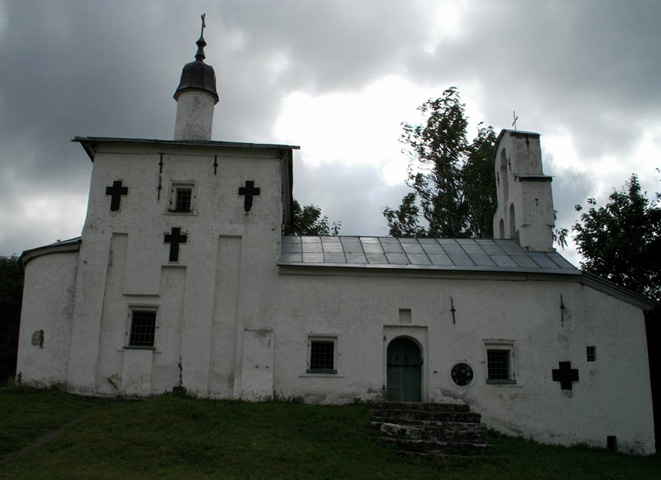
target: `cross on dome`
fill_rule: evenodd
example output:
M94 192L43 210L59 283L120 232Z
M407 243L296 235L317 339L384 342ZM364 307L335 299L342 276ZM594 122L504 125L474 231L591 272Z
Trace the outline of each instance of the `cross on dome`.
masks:
M206 15L205 13L200 16L202 21L200 38L197 40L196 44L198 47L195 57L196 61L202 61L206 58L204 52L204 48L207 44L203 36L204 30L206 27L205 19Z

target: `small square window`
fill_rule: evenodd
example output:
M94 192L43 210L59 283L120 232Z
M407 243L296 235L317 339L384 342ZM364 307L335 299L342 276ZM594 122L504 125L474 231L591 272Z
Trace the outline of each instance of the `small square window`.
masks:
M131 310L131 325L128 346L133 347L144 347L153 348L154 344L156 324L156 310Z
M587 357L587 361L590 362L595 362L596 360L596 347L594 346L588 346L586 349Z
M336 338L332 337L328 338L323 338L309 339L308 345L309 344L308 367L306 371L308 373L337 374L336 355Z
M486 344L487 370L487 376L486 383L491 384L516 384L516 377L513 359L514 345L507 343Z
M175 211L184 212L190 212L192 205L192 188L176 188Z
M171 190L171 196L169 206L169 212L186 213L192 213L194 208L194 185L190 184L173 184Z
M509 350L488 350L487 354L488 358L488 379L493 380L510 380L510 365Z

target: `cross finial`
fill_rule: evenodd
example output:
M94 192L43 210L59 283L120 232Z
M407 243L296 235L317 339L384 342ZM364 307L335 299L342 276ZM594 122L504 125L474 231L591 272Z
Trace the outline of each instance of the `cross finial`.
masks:
M516 124L518 120L518 116L517 116L515 111L513 111L513 121L512 125L515 131L517 130L517 126Z
M198 47L195 57L196 61L202 61L205 59L204 48L207 45L203 37L203 33L206 26L205 19L206 15L205 13L201 15L202 24L201 27L201 33L200 37L196 43Z

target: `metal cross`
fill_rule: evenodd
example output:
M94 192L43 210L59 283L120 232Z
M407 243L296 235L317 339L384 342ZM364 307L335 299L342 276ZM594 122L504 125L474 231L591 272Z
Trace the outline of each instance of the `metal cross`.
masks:
M571 362L559 362L559 368L552 370L552 380L560 382L561 390L572 390L573 382L579 382L579 376L578 369L571 369Z
M128 187L123 186L122 181L118 180L113 182L113 185L106 188L106 195L111 195L111 202L110 211L117 211L120 209L121 197L128 194Z
M245 196L244 201L244 208L245 212L249 212L252 206L253 202L253 196L260 196L260 188L254 187L254 181L246 181L244 187L239 187L238 194Z
M177 227L173 227L170 234L165 233L164 238L164 243L170 243L169 262L177 262L179 259L179 245L187 243L187 235L181 233L181 228Z
M518 120L518 116L517 116L515 111L513 111L513 121L512 125L515 131L517 130L517 126L516 123Z
M205 17L206 15L204 12L201 16L202 21L201 32L201 37L203 36L203 32L205 27L206 27L205 21Z

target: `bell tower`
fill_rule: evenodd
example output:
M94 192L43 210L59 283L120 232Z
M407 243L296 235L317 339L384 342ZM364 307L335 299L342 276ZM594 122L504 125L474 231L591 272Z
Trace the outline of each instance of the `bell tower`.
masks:
M211 136L214 106L219 99L216 89L216 82L214 69L209 65L204 63L205 56L203 48L207 45L203 36L205 25L205 13L202 17L201 35L196 44L198 48L195 57L195 61L186 64L183 68L179 85L173 97L177 102L177 109L174 136L174 140L211 140Z
M525 250L546 252L553 251L552 231L554 224L554 214L551 185L552 177L544 175L541 156L540 135L536 133L507 130L502 130L496 144L495 165L497 184L497 198L498 204L494 219L494 239L513 239L518 241Z

